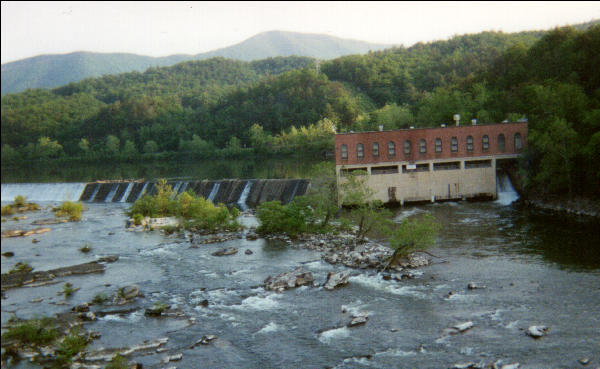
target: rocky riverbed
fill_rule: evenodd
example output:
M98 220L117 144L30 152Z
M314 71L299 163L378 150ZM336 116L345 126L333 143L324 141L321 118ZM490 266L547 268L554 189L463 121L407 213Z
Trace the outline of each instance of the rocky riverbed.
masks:
M580 367L597 365L598 325L600 262L591 250L580 258L555 254L537 218L525 218L516 209L488 204L446 204L402 209L395 220L428 211L444 224L433 255L420 254L391 270L382 271L391 252L383 243L372 240L359 244L351 235L306 235L294 240L281 236L262 238L252 232L257 220L247 212L242 218L246 231L220 235L164 234L160 232L129 232L124 229L124 207L117 204L92 204L81 222L51 225L52 231L39 235L39 243L32 243L30 238L6 238L2 243L2 259L3 273L21 261L46 276L53 274L55 283L6 289L2 300L2 327L5 331L17 319L28 319L40 315L55 316L84 328L91 340L82 354L74 358L74 367L103 367L118 354L146 368L182 367L305 367L309 368L418 367L422 368L479 367ZM59 274L54 271L81 265L102 266L103 272L87 274ZM39 367L29 361L37 355L52 355L51 349L22 351L21 367ZM579 226L571 224L564 228L552 223L553 239L562 240L561 231L573 237ZM580 248L593 250L587 228L583 226ZM67 282L77 290L70 297L60 293ZM4 365L13 366L15 362L3 352ZM87 242L93 251L84 254L78 250ZM2 224L3 230L16 226L9 221Z

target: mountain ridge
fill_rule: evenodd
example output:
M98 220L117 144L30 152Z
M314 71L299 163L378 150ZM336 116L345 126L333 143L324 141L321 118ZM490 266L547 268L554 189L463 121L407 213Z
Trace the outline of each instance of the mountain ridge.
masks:
M279 56L305 56L321 59L332 59L340 56L365 53L371 50L381 50L395 45L380 44L325 35L282 31L267 31L230 46L198 54L177 54L159 57L155 57L129 53L100 53L88 51L79 51L63 54L45 54L2 64L1 69L1 95L20 92L30 88L52 88L91 77L135 71L143 71L151 67L171 66L184 61L203 60L218 56L245 61L250 61Z

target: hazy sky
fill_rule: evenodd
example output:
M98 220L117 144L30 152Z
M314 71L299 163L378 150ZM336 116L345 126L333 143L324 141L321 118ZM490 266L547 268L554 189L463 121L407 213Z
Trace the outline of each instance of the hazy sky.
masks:
M195 54L235 44L261 32L275 30L325 34L338 37L409 46L417 42L447 39L452 36L489 30L509 32L543 29L600 19L600 2L367 2L117 2L2 2L1 4L1 59L2 63L42 54L67 53L75 51L124 52L155 56L162 56L180 53Z

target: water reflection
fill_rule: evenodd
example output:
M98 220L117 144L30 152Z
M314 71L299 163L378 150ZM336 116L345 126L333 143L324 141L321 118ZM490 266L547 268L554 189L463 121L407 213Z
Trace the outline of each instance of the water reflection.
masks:
M191 177L201 179L213 179L238 178L242 179L257 178L307 178L309 170L313 165L323 160L316 159L283 158L279 159L267 158L256 158L254 159L228 159L177 161L159 161L136 163L110 163L112 162L89 164L67 163L34 164L23 168L10 168L2 167L2 183L33 183L56 182L85 182L97 180L122 179L137 179L142 178L151 179L158 178Z
M581 270L600 269L600 223L597 219L558 215L529 208L519 204L505 206L489 202L473 203L461 202L459 203L438 203L397 209L395 216L396 221L425 212L431 213L442 225L437 247L447 249L456 254L482 257L506 254L525 255L537 255L561 268L572 270Z

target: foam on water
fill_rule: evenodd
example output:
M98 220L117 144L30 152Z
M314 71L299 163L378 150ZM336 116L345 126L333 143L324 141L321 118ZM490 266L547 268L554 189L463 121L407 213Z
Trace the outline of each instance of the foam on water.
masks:
M425 212L423 209L417 208L411 208L413 209L404 210L394 218L395 223L396 222L400 222L405 219L414 215Z
M381 275L371 276L361 274L361 275L350 277L349 280L350 281L370 288L379 290L397 295L409 296L421 298L427 298L427 295L424 293L417 290L420 288L413 286L398 286L396 282L389 282L382 279Z
M347 305L342 305L341 308L351 314L351 315L356 316L360 314L361 313L368 313L366 314L371 315L371 311L365 311L366 305L361 300L357 300Z
M275 332L279 330L280 330L280 328L276 323L272 322L271 322L257 332L257 334L268 333Z
M405 351L395 348L391 348L387 350L382 352L378 352L374 355L377 356L398 357L404 357L416 355L416 351Z
M325 344L330 344L332 341L349 337L350 335L350 331L347 327L343 326L345 327L331 329L323 332L319 335L319 341Z
M277 294L270 294L265 296L251 296L244 299L240 305L232 305L231 307L238 309L247 310L258 310L256 311L272 310L280 307L280 303L276 300L281 296Z

